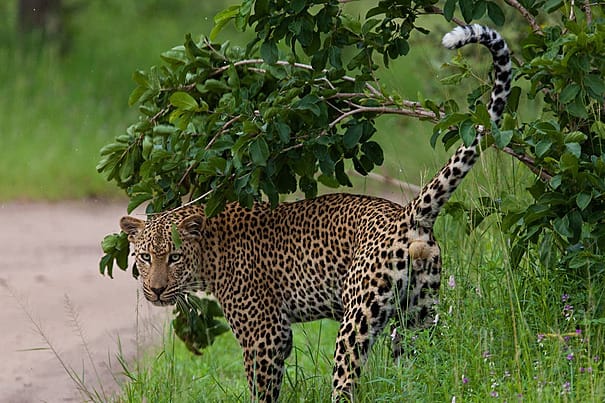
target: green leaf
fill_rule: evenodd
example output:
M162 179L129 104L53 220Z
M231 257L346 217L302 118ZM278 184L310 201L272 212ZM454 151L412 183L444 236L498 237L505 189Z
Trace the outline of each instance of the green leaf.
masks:
M547 0L544 4L544 9L546 13L552 13L552 12L557 10L558 9L564 4L563 0Z
M605 92L605 83L601 75L593 74L589 74L584 77L584 84L594 98L599 99L602 101L602 97Z
M264 138L259 136L250 143L249 150L251 158L254 164L258 166L266 166L269 155L270 154L268 145Z
M285 123L279 122L275 122L274 124L279 136L280 141L285 144L289 143L290 139L291 131L290 127Z
M447 21L451 21L454 15L456 3L456 0L446 0L443 10L443 14L445 18Z
M474 141L476 137L476 133L475 126L472 120L468 119L461 123L459 130L460 130L460 135L462 139L465 146L470 147Z
M226 24L233 19L239 14L240 10L240 4L236 5L233 5L221 11L214 16L214 22L215 24L210 33L209 37L211 40L215 40L217 36Z
M338 182L343 186L347 186L351 187L352 185L348 176L345 172L344 167L344 162L345 161L341 160L335 164L335 175Z
M210 218L216 215L222 211L226 205L226 201L223 193L215 191L211 195L206 203L204 211L206 216Z
M485 1L480 0L475 2L473 8L473 15L472 17L474 20L482 18L487 10L487 5Z
M505 17L504 13L497 3L491 2L487 2L487 9L488 17L493 21L496 26L503 26L505 22Z
M578 162L578 158L573 154L569 152L564 152L566 153L563 153L560 159L560 169L563 171L568 171L577 172L579 164Z
M179 249L182 243L182 241L177 227L175 223L171 223L171 241L173 242L175 250Z
M590 203L592 199L592 194L588 193L579 193L576 197L576 203L578 207L582 210L584 210Z
M276 177L275 182L278 192L286 194L295 192L297 188L297 183L296 178L294 174L289 167L285 166L278 172Z
M579 92L581 88L578 84L574 83L569 83L561 92L559 98L561 103L566 104L570 103L571 101L575 99Z
M261 56L266 63L271 64L275 64L278 59L278 51L277 44L273 41L267 40L262 43L260 51Z
M150 193L140 193L130 198L127 208L127 212L130 214L137 207L146 201L152 199L153 197L154 196Z
M543 157L550 149L553 143L549 140L545 139L540 141L536 144L535 149L536 156L541 157Z
M499 131L494 131L494 138L496 146L500 149L502 149L508 145L512 139L514 134L513 130L502 130L504 131L497 130Z
M587 140L588 136L586 136L583 132L579 131L572 131L574 132L567 133L564 138L564 142L567 143L581 143Z
M199 105L197 101L190 95L185 92L179 91L172 94L169 99L170 103L177 108L184 110L190 111L194 111L198 109Z
M567 150L574 156L579 159L581 155L581 148L580 144L576 143L567 143L566 146Z
M473 16L473 7L474 3L473 0L459 0L459 6L463 17L465 22L469 24L472 20Z
M363 134L363 124L357 123L348 127L343 136L343 144L346 149L351 149L357 145Z
M376 165L382 165L384 161L384 154L382 149L379 144L373 141L369 141L362 144L361 149L368 158Z
M305 196L305 198L313 198L317 196L317 183L314 178L304 176L300 178L299 183L300 190L304 192Z
M581 94L578 94L574 100L570 103L569 103L567 107L567 111L572 115L581 118L586 119L588 118L588 114L585 106L582 99Z
M175 133L178 132L178 128L172 125L168 125L160 124L153 127L153 134L162 135L170 135Z

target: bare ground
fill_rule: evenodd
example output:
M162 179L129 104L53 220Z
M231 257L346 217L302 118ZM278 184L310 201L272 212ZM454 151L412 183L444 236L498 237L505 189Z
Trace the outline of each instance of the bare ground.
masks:
M54 204L20 203L0 204L0 321L0 403L83 401L88 399L80 393L60 361L84 379L88 391L96 390L105 400L119 389L121 368L116 358L121 344L122 355L131 362L138 356L138 347L146 345L163 333L168 311L152 307L138 297L138 283L129 273L114 268L114 280L99 274L98 263L102 253L100 242L105 234L118 231L118 220L125 212L125 206L93 201Z

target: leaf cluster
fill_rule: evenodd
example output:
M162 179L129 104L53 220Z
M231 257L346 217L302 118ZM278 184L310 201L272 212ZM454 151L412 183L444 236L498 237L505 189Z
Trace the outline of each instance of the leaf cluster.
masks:
M221 309L216 300L206 298L202 299L194 295L188 294L184 298L178 302L174 312L175 316L172 322L172 326L176 334L184 343L189 350L196 355L202 355L201 350L211 345L216 337L230 330L229 326L222 320L223 314Z
M605 24L601 15L599 20L589 24L584 19L566 21L560 26L546 27L541 35L531 34L521 43L523 55L528 61L519 68L519 73L530 82L529 99L543 98L543 115L540 119L520 125L519 130L524 142L515 149L534 159L536 168L548 174L548 182L537 182L528 190L536 201L525 210L510 214L504 222L505 226L517 239L514 256L518 261L529 244L539 245L543 264L547 267L559 264L575 273L580 268L589 268L594 273L602 273L605 268L601 254L605 247L605 201L605 160L603 111L605 91Z
M180 206L183 197L195 198L212 191L206 202L206 213L210 216L220 211L227 201L238 201L248 208L264 194L274 207L278 203L279 195L301 190L308 198L317 195L317 181L329 186L350 185L343 163L349 158L360 173L365 174L383 162L382 148L370 139L375 132L372 114L353 116L337 125L329 126L343 111L351 109L352 99L362 105L374 102L366 97L364 83L338 74L314 70L306 65L287 63L268 64L262 59L247 59L245 50L226 44L216 45L204 38L197 44L188 35L185 44L162 54L164 64L147 72L137 71L134 76L137 85L130 98L131 104L139 104L140 118L126 132L101 150L102 159L96 169L125 189L130 198L129 211L149 200L148 213ZM346 100L335 96L344 92L354 94Z

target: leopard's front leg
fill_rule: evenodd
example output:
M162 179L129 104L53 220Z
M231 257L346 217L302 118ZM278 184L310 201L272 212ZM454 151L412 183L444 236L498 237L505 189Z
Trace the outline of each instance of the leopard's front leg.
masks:
M279 396L284 370L285 359L290 355L292 347L292 334L289 322L281 315L263 315L263 311L257 312L259 316L247 319L251 325L247 328L239 329L235 333L243 349L244 363L252 400L262 402L276 402Z

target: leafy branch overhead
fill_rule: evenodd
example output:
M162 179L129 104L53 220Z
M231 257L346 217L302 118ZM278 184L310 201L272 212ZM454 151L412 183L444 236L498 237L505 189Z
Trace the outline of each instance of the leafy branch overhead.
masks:
M383 153L379 144L370 139L375 131L375 119L386 112L437 120L441 114L437 104L404 101L381 87L373 75L379 67L372 55L379 54L387 66L389 60L406 54L409 49L408 39L412 31L429 32L414 25L417 17L431 4L421 1L412 7L394 7L381 3L371 10L363 23L344 14L339 2L324 2L318 7L314 2L298 1L285 3L260 1L233 6L216 16L216 26L221 27L232 20L242 29L248 24L256 28L257 36L244 48L223 44L216 44L205 38L196 43L188 34L184 45L162 53L163 65L133 74L137 85L130 98L130 105L139 104L140 119L113 143L103 148L98 170L126 190L130 197L129 212L142 202L151 201L148 212L177 207L185 195L195 199L212 191L206 202L207 213L211 215L221 210L226 202L236 200L248 207L263 194L274 206L281 195L300 190L308 197L316 196L319 182L328 187L350 186L344 163L350 159L356 171L364 175L383 162ZM291 51L277 47L279 43L290 45Z
M494 129L486 145L493 144L534 172L537 179L529 190L534 201L525 205L505 205L494 200L482 211L502 216L502 229L511 241L513 262L518 262L529 247L544 248L543 263L548 267L589 267L603 271L602 250L605 245L605 171L603 103L605 88L605 26L602 8L581 1L579 6L558 1L506 0L507 11L496 2L480 0L410 1L381 0L371 4L363 17L349 15L346 0L246 0L217 14L211 36L197 41L187 34L184 44L161 54L162 64L134 74L135 87L128 101L139 109L138 120L102 150L97 170L126 191L129 198L128 212L147 201L148 214L178 207L185 201L204 202L208 217L218 213L228 201L236 201L247 207L264 198L275 206L282 195L301 190L307 198L316 196L319 184L333 188L352 185L347 173L350 166L364 176L385 161L381 145L373 140L376 120L384 114L397 114L435 121L434 132L426 138L434 147L440 140L448 147L457 141L472 142L476 125L492 126L481 99L489 86L479 82L466 99L469 106L458 106L457 101L404 100L375 77L378 71L389 67L393 59L406 56L415 41L428 32L425 14L442 15L442 32L453 23L468 23L485 17L500 27L515 53L517 83L513 90L502 128ZM104 243L105 256L100 269L110 272L114 261L124 269L128 250L126 239L114 233ZM250 29L255 34L243 47L215 42L217 33L230 22L241 30ZM448 65L455 72L444 81L452 85L474 76L471 65L458 54ZM517 111L520 101L533 103L538 112ZM439 35L431 33L437 48Z

